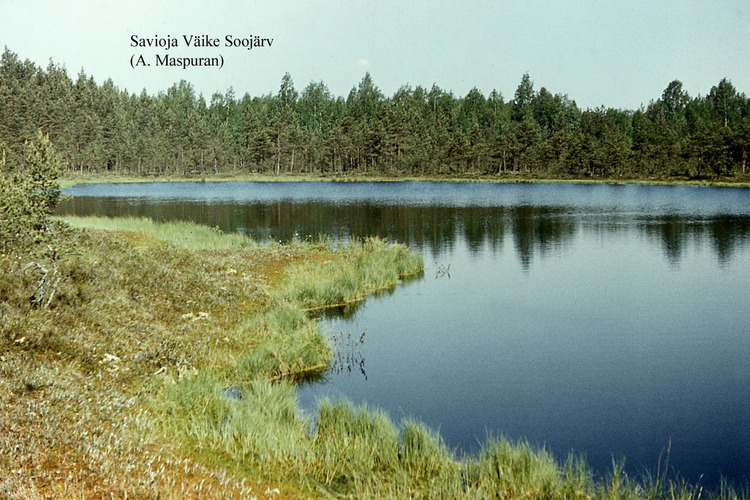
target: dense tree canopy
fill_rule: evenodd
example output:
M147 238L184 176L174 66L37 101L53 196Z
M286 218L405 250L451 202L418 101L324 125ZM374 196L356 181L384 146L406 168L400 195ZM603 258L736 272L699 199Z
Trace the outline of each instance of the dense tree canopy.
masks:
M437 87L403 86L388 98L367 73L345 98L333 96L324 82L310 82L300 93L288 73L282 77L278 94L237 97L231 89L206 100L185 80L154 96L119 90L111 80L99 84L82 72L72 79L63 68L50 62L45 70L5 49L0 59L0 151L9 165L24 165L24 145L41 130L51 138L67 171L155 175L171 174L196 175L225 172L302 173L371 173L397 175L440 174L465 175L523 175L577 177L720 177L746 175L750 137L750 100L724 78L704 96L690 97L678 80L669 83L660 97L637 110L602 108L582 110L567 96L536 88L528 73L523 75L511 101L494 89L487 96L475 87L462 97Z

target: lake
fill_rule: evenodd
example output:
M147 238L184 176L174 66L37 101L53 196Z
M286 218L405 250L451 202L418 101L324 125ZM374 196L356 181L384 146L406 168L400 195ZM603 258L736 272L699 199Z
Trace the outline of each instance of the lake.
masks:
M660 459L684 479L716 488L722 475L734 484L745 484L750 472L750 189L687 186L449 183L341 183L330 182L226 183L86 184L63 190L74 197L61 203L60 212L79 215L144 216L159 220L191 220L265 241L304 240L323 233L337 240L374 235L405 243L425 255L425 274L346 312L345 317L326 317L324 327L334 340L337 362L323 382L299 387L299 405L311 414L318 397L342 397L386 410L396 422L413 415L437 430L458 454L474 453L489 434L545 446L563 461L570 450L584 455L595 470L606 474L615 459L625 458L625 469L632 473L654 472Z

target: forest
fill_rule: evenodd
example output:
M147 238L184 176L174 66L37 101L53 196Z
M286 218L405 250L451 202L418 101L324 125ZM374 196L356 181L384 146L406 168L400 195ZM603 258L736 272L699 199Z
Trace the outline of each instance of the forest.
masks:
M237 97L232 89L212 95L208 101L184 80L153 96L144 91L138 94L119 89L110 78L100 84L82 70L72 79L64 68L50 60L46 70L5 48L0 60L0 152L8 165L24 165L24 145L41 131L51 139L67 173L155 176L162 175L202 176L220 174L275 174L425 176L521 176L547 178L658 179L679 178L702 179L741 178L747 174L747 157L750 146L750 100L724 77L703 96L690 97L678 79L668 83L661 96L634 111L603 107L581 110L568 95L554 94L543 87L537 91L529 74L523 75L512 99L495 90L486 95L475 87L462 97L438 87L402 86L391 96L385 96L368 72L346 97L332 95L324 82L311 82L298 92L289 73L283 74L277 94Z

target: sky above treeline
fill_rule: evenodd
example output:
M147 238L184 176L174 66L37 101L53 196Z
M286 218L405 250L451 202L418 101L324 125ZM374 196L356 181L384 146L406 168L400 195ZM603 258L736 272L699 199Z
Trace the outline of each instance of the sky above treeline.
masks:
M0 43L19 56L46 68L50 60L65 68L73 80L82 69L100 84L109 77L117 87L138 94L144 89L153 96L181 80L189 81L209 102L212 94L233 89L235 96L277 94L284 73L289 72L299 93L312 81L323 81L334 96L346 96L368 71L377 87L388 97L404 86L432 88L433 83L460 98L476 86L486 97L494 88L509 101L525 73L529 73L535 88L569 96L582 108L608 107L634 110L658 98L671 80L679 79L691 96L704 95L723 78L728 78L741 93L750 91L750 3L746 0L484 0L480 1L336 0L213 0L206 3L192 0L131 1L95 0L0 0ZM188 67L163 65L166 57L219 60L223 66Z

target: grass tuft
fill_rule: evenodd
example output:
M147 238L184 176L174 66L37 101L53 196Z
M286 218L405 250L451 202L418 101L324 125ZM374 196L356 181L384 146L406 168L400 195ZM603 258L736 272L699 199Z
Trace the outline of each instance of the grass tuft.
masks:
M343 305L361 300L373 292L394 287L405 277L423 272L424 266L422 256L410 253L405 246L398 244L389 245L386 241L379 238L367 238L361 241L353 241L345 248L339 248L335 259L322 262L312 262L297 266L290 272L284 286L278 294L285 299L297 303L307 310L314 310Z

